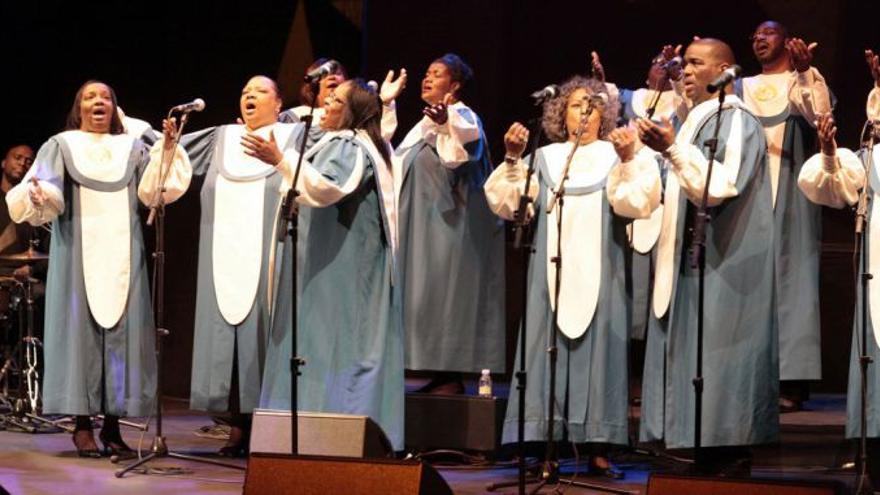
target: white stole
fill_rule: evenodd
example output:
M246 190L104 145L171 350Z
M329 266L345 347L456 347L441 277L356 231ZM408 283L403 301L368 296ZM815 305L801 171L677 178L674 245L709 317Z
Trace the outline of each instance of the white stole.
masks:
M784 140L785 122L791 111L789 96L789 92L792 80L795 76L792 71L783 73L767 75L761 74L751 77L742 79L743 99L748 109L763 120L768 149L768 167L770 172L772 199L774 209L776 203ZM772 125L766 125L767 120L772 120Z
M676 252L677 250L678 218L681 188L675 171L671 168L666 178L661 229L658 244L658 253L652 304L655 317L660 318L665 316L669 308L674 290L675 276L678 268ZM707 118L715 119L712 113L717 112L717 99L711 99L701 103L693 108L676 136L676 145L683 151L690 147ZM741 109L737 108L734 114L730 133L726 139L724 163L731 168L739 169L742 139L742 127L736 123L742 120ZM732 95L726 95L725 108L741 106L741 101ZM702 149L702 142L694 145ZM708 188L710 184L706 183L704 187Z
M231 325L238 325L248 316L254 304L261 275L266 175L275 168L245 153L240 141L246 130L242 125L224 126L224 141L222 161L226 174L217 173L214 196L214 215L212 251L214 287L219 310L226 321ZM289 139L294 125L273 124L258 129L252 133L269 140L269 133L273 132L280 149ZM270 257L274 256L274 244Z
M131 267L131 245L129 192L127 183L117 191L98 191L79 183L82 262L84 283L88 305L94 319L101 327L109 329L116 325L124 312L129 292ZM71 152L72 165L83 177L98 182L112 183L121 180L126 172L135 138L126 134L113 135L88 133L80 131L69 131L60 134Z
M565 189L584 188L596 188L591 192L584 194L565 194L564 199L561 239L563 259L559 298L558 326L563 335L571 339L579 338L585 333L595 314L601 285L603 206L604 183L612 167L618 160L611 144L603 141L596 141L587 145L579 147L574 156ZM547 281L551 308L555 310L556 266L551 259L556 256L558 242L557 221L559 209L558 203L547 216ZM566 160L571 148L572 142L551 144L541 150L548 175L554 186L558 187ZM548 201L553 192L548 188L547 195Z
M868 182L871 186L871 221L880 221L880 191L874 188L877 184L877 180L880 176L876 154L879 150L875 149L868 172ZM875 343L880 344L880 321L874 322L875 315L880 316L880 282L874 281L868 284L869 313L872 324ZM880 224L876 227L868 226L870 248L868 254L868 266L866 272L874 274L875 267L880 266Z

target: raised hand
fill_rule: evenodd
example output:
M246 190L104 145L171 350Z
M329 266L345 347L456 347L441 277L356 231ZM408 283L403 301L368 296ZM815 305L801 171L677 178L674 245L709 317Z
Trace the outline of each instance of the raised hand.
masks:
M283 155L277 145L273 130L270 134L270 139L267 140L255 134L249 133L242 136L241 143L245 149L245 153L249 155L257 158L265 163L275 166L282 161Z
M398 76L395 80L393 70L389 70L381 86L379 94L383 104L387 105L398 97L402 92L406 85L407 77L406 69L401 68Z
M176 119L174 116L169 119L163 119L162 125L163 127L163 146L165 150L169 150L173 149L174 145L174 141L177 134L177 130Z
M681 55L682 44L679 44L674 47L671 45L664 45L661 51L661 58L664 64ZM679 81L682 75L682 64L679 64L668 70L668 75L671 80Z
M866 49L864 53L866 61L872 77L875 83L875 86L880 87L880 56L876 55L872 50Z
M45 193L42 189L38 180L35 176L32 176L28 185L28 193L30 200L34 206L38 207L42 207L46 201L46 197Z
M819 114L816 123L821 153L828 156L835 156L837 147L835 138L837 129L832 113Z
M809 69L813 58L813 51L818 47L818 43L814 42L807 45L801 38L792 38L786 41L786 47L790 55L792 64L798 72L804 72Z
M505 148L507 157L513 157L518 158L522 156L528 142L529 132L527 128L519 122L514 122L505 134L504 139Z
M599 56L596 51L591 51L591 62L592 74L594 78L602 82L606 82L604 68L602 64Z
M675 131L669 119L663 116L661 123L657 123L651 120L643 118L638 119L636 123L637 125L640 140L646 145L658 152L663 152L673 144L675 140Z
M423 114L439 125L445 124L448 119L448 106L453 102L453 94L447 93L444 97L442 102L434 105L429 106L423 109Z
M636 132L630 129L623 127L612 130L608 135L608 139L613 145L619 157L621 162L627 162L632 160L635 154Z

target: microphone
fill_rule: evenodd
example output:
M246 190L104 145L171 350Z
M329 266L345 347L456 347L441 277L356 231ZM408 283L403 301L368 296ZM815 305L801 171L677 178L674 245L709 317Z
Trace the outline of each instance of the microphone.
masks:
M682 58L679 56L677 56L660 65L663 70L669 71L677 69L681 67L683 62Z
M178 112L183 113L198 112L202 111L205 107L205 102L202 98L197 98L190 102L172 107L171 112Z
M558 96L560 92L559 85L551 84L538 91L533 92L530 96L535 100L536 100L536 104L539 104L546 100L554 98Z
M304 78L305 82L310 83L314 83L319 81L325 77L338 71L339 67L339 63L336 61L331 59L312 70L308 72Z
M726 86L736 79L740 77L742 70L740 66L734 64L722 72L722 74L706 86L709 93L714 93Z

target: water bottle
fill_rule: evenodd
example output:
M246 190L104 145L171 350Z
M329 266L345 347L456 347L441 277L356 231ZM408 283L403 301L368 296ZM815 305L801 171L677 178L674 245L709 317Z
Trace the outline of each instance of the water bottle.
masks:
M489 369L483 369L479 380L478 391L478 396L483 397L492 398L492 382Z

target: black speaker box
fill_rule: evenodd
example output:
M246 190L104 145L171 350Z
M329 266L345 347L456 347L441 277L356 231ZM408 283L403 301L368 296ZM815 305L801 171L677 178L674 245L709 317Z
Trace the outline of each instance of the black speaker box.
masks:
M830 481L800 481L703 477L657 473L653 473L649 476L647 495L841 495L845 492L840 484Z
M494 397L490 398L460 395L439 395L419 393L406 394L405 443L408 448L417 450L440 449L470 450L492 452L499 448L506 405L506 400Z

